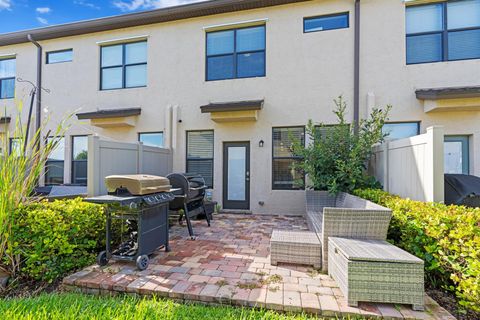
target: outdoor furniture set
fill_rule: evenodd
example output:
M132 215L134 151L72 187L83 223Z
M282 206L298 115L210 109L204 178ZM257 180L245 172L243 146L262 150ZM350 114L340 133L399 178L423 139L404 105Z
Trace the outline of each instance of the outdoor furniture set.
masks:
M350 306L357 306L359 301L409 304L413 305L413 310L424 310L424 261L385 241L392 214L391 210L361 198L345 193L333 195L323 191L307 191L306 193L306 217L310 232L274 230L271 239L271 262L273 266L279 262L312 265L316 268L320 268L334 279L347 299Z

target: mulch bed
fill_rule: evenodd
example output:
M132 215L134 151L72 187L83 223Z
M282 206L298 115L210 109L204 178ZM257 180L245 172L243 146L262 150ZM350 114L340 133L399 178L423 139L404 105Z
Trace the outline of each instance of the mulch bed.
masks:
M426 288L427 294L441 306L448 311L459 320L476 320L480 319L480 313L472 311L466 311L459 308L458 302L454 294L450 292L441 289L433 288Z
M0 298L23 298L32 297L38 295L42 293L49 293L59 291L59 287L61 283L61 280L51 283L41 282L27 279L23 278L17 278L11 281L6 289L0 289Z

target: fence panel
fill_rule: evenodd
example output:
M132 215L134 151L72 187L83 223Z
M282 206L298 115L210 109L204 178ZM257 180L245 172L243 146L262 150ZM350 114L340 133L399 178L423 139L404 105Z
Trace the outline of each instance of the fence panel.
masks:
M104 178L109 175L118 174L148 174L165 176L172 171L172 155L171 150L147 146L140 143L131 143L103 140L96 136L90 136L88 143L88 178L87 187L89 196L94 196L108 193L104 183Z
M416 200L442 202L444 201L444 167L443 158L444 134L443 127L439 126L428 127L426 133L418 136L386 142L374 148L374 154L369 165L369 170L383 186L386 191Z

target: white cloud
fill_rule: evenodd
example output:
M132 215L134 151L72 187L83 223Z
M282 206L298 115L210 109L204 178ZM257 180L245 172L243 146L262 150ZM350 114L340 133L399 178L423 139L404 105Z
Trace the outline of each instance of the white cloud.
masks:
M126 1L122 0L116 0L112 2L113 5L122 11L126 12L127 11L134 11L140 9L154 9L159 8L176 6L195 2L204 1L202 0L130 0Z
M74 4L98 10L101 9L100 7L93 3L87 1L81 0L74 0L73 2Z
M5 10L11 10L12 3L11 0L0 0L0 11Z
M37 21L44 25L48 25L49 23L47 19L40 17L35 18L37 19Z
M47 7L38 7L37 9L36 7L36 12L42 14L50 13L52 11L51 8Z

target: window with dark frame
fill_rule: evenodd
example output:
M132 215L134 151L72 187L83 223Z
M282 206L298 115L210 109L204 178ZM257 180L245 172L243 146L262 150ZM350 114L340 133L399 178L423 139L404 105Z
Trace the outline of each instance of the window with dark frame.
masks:
M266 73L266 46L265 25L256 26L208 32L206 35L206 81L221 80L239 78L264 77Z
M203 131L186 131L187 138L186 141L186 172L201 175L205 180L206 184L209 188L213 188L214 145L214 130L207 130Z
M348 11L343 13L332 14L326 15L304 18L304 33L332 30L338 29L349 28L349 15Z
M304 175L293 168L293 164L296 162L301 161L302 158L293 155L292 150L293 141L297 141L304 145L305 145L305 127L302 126L298 127L281 127L273 128L272 133L272 190L296 190L301 189L296 182L305 179Z
M406 138L414 136L420 134L420 122L417 121L413 122L395 122L385 123L382 128L383 134L388 133L388 136L384 139L389 140L393 140Z
M65 62L69 62L73 61L73 49L64 49L66 50L51 51L46 53L46 64L53 64Z
M102 46L101 51L100 89L105 90L142 87L147 85L147 41L134 42Z
M429 63L434 62L474 59L480 59L480 0L460 0L456 1L447 1L438 3L409 6L406 7L406 50L407 64Z
M141 142L145 145L148 146L158 147L163 148L164 144L163 137L163 132L144 132L138 134L139 140Z
M9 138L9 154L14 154L18 156L20 156L23 148L22 143L23 145L24 141L22 138Z
M15 94L15 88L16 66L16 58L8 58L6 59L0 59L0 99L7 99L14 98Z
M52 151L47 160L45 167L45 185L58 185L64 183L64 168L65 152L65 148L64 137L48 137L46 141L51 141L56 138L58 141L57 147Z
M88 136L72 136L72 170L71 168L72 176L72 184L83 185L87 185L87 173L88 151Z

